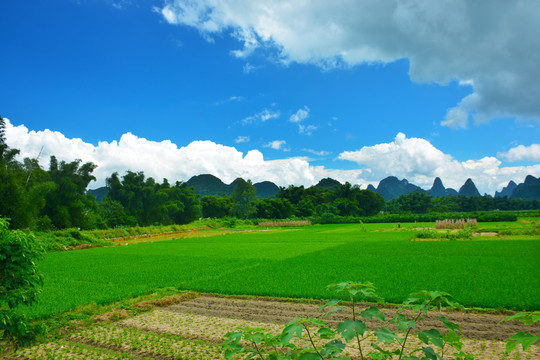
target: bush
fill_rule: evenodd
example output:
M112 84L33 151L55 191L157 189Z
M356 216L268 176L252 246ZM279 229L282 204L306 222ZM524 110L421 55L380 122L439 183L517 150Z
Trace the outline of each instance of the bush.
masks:
M42 283L42 276L37 270L36 261L42 254L43 250L32 234L27 234L20 231L8 231L9 221L0 217L0 325L1 337L16 346L23 345L34 340L38 330L30 327L24 314L18 312L18 307L22 305L29 306L37 301Z

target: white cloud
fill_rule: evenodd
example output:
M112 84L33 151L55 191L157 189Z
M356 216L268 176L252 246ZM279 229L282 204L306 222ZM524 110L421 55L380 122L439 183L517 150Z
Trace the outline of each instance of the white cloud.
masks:
M310 109L306 106L305 105L303 109L299 109L295 114L291 115L289 120L294 123L297 123L302 121L309 117L309 113Z
M427 140L419 138L407 138L405 134L399 132L393 142L379 144L372 146L365 146L357 151L345 151L339 155L339 159L353 161L362 166L366 166L371 172L370 178L378 181L391 175L407 179L411 182L427 190L431 187L435 177L440 177L446 187L451 187L457 190L462 186L467 178L471 178L475 183L481 192L493 193L498 190L510 180L521 181L529 174L536 176L540 175L540 165L513 167L501 167L501 161L494 157L487 157L477 160L458 161L436 148Z
M286 143L286 141L284 140L274 140L264 145L264 147L273 148L271 149L277 150L290 151L290 149L288 148L282 148Z
M310 136L314 133L312 132L318 129L318 127L314 125L306 125L298 124L299 135L300 134L304 134Z
M9 147L21 149L21 158L26 157L35 158L43 147L40 163L47 169L49 157L54 154L59 161L72 161L78 158L86 162L92 162L99 166L94 172L97 182L89 185L93 188L104 186L106 178L116 171L122 176L127 170L144 172L147 177L153 177L160 182L165 177L171 182L178 181L186 181L194 175L210 173L229 183L239 177L257 182L269 180L281 186L295 185L312 185L321 179L316 179L312 168L305 159L294 158L270 161L264 160L262 152L253 149L245 154L232 147L222 145L209 141L194 141L186 146L180 147L168 140L157 142L148 140L129 133L123 134L119 141L99 142L97 146L87 143L80 139L69 139L59 132L49 130L39 131L30 131L24 125L14 126L6 118L6 137Z
M246 99L242 96L230 96L230 97L224 100L219 101L214 104L217 105L222 105L231 102L241 102L245 100Z
M540 144L533 144L529 146L520 145L511 149L507 152L503 153L499 153L498 156L510 162L526 160L527 161L535 161L540 162Z
M330 152L326 151L318 151L311 149L302 149L305 151L313 154L319 156L327 156L331 154Z
M254 70L258 68L257 67L252 65L248 62L243 66L243 71L245 74L249 74L250 73Z
M254 115L242 119L242 124L245 125L250 124L254 122L260 121L263 122L268 121L268 120L277 118L280 116L280 112L275 110L263 109L262 111Z
M236 143L240 143L249 142L250 140L250 136L238 136L235 140Z
M508 167L501 167L501 162L496 157L485 157L478 160L458 161L439 150L426 140L418 138L408 138L400 132L393 142L364 147L358 151L342 152L338 158L356 162L364 168L349 170L329 169L322 166L312 166L306 158L293 158L265 161L262 153L255 149L244 154L233 147L221 145L210 141L194 141L187 145L180 147L168 140L158 142L145 139L129 133L123 134L119 140L99 142L97 146L76 138L70 139L55 130L31 131L23 125L15 126L6 118L6 140L9 147L21 150L21 157L35 158L43 147L40 162L47 169L49 157L54 154L60 161L71 161L78 159L95 163L99 167L94 171L97 181L89 186L93 188L105 185L105 179L115 171L122 175L128 170L144 172L147 177L153 177L158 181L167 178L170 182L187 180L195 175L208 173L216 176L228 183L239 177L257 182L269 180L280 186L287 186L291 184L308 186L316 184L322 178L331 177L341 182L348 181L353 184L376 184L385 177L392 175L403 178L424 188L430 188L435 177L439 176L447 187L459 188L468 177L472 178L480 191L492 194L503 187L511 180L522 182L526 175L540 176L540 165ZM283 149L285 141L280 140L268 144L274 148Z
M535 0L510 1L496 0L481 3L465 0L362 1L344 0L338 3L321 0L291 2L280 0L255 1L247 0L166 0L164 6L157 9L169 23L194 27L207 38L214 34L229 33L243 43L243 48L233 53L237 56L248 57L257 47L271 51L271 57L283 62L311 63L326 68L364 64L387 63L406 58L410 61L409 75L413 81L446 84L451 81L473 88L473 92L449 110L441 125L456 128L465 128L471 119L477 124L499 117L514 117L525 120L540 119L540 102L536 99L540 93L540 41L539 2Z

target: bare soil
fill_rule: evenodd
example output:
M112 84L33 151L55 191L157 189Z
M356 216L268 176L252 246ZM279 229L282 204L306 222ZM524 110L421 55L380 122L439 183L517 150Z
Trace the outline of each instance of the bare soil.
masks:
M197 297L195 293L187 293L161 302L146 303L136 308L152 306L153 310L128 318L123 318L125 313L104 317L103 324L70 334L64 339L30 348L25 348L7 359L58 359L62 358L77 359L115 359L120 358L143 359L224 359L220 347L226 333L241 327L259 328L278 335L283 329L285 324L299 316L323 318L318 307L324 302L316 301L301 302L278 299L253 297L249 298L203 294ZM474 353L477 359L540 359L540 348L535 344L523 352L520 348L508 355L504 353L506 339L513 334L522 331L540 335L540 326L526 327L518 322L499 322L511 314L480 313L459 311L430 312L418 326L417 331L435 327L443 332L438 317L443 316L461 326L465 345L463 350ZM334 313L324 320L333 328L339 322L352 317L351 310ZM392 328L391 324L366 319L368 329L387 327ZM396 305L381 309L389 320L395 316ZM358 352L354 345L348 346L345 350L349 357L354 358ZM366 339L361 345L369 352L371 339ZM420 347L419 340L412 340L409 346ZM359 304L359 312L372 304ZM297 340L297 345L306 345L305 340Z
M346 308L340 312L331 314L327 319L323 318L324 313L320 313L318 309L323 302L317 301L310 303L302 303L285 301L281 299L261 298L246 299L213 295L201 295L200 297L164 308L165 311L190 313L208 316L239 319L251 321L261 321L276 324L286 324L297 316L304 317L316 317L324 320L331 326L336 326L341 321L352 318L352 309ZM423 317L425 320L419 323L418 331L435 328L443 332L444 328L438 318L442 316L460 325L464 336L468 338L504 341L511 335L521 331L525 331L540 335L540 326L530 327L516 321L499 322L510 315L457 311L434 311ZM381 308L388 320L395 316L397 307ZM381 322L375 320L363 319L369 328L381 327ZM361 310L374 305L372 304L359 304Z

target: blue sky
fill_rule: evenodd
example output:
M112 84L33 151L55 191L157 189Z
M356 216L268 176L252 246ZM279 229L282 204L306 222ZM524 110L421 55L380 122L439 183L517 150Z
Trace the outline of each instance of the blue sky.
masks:
M518 6L495 0L482 8L459 0L440 2L353 1L255 2L244 0L158 1L84 0L8 0L0 3L2 57L0 61L0 114L9 121L7 137L9 145L22 150L22 156L36 157L42 147L41 163L46 166L50 154L67 161L77 158L98 163L96 188L114 171L141 170L151 177L185 181L199 173L211 173L228 182L239 176L257 181L270 180L280 184L312 185L325 176L366 186L393 174L428 189L437 175L446 186L459 188L470 176L482 192L493 193L511 180L521 182L528 173L540 177L540 36L540 27L534 17L540 9L536 1L524 1Z

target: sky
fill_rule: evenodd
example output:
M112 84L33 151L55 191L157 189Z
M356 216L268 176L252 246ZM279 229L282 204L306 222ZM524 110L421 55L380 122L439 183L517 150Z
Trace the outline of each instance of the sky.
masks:
M297 1L203 0L0 0L0 115L6 119L7 145L21 150L21 157L37 158L45 169L52 154L62 161L87 160L98 165L89 188L101 187L113 172L141 171L157 180L185 181L197 174L213 174L228 183L239 177L257 182L271 180L280 186L297 185L310 186L327 177L365 187L393 175L429 190L435 177L440 177L446 187L458 189L471 177L482 194L500 191L509 181L522 182L527 175L540 177L540 5L537 0L475 2L467 0L384 0Z

